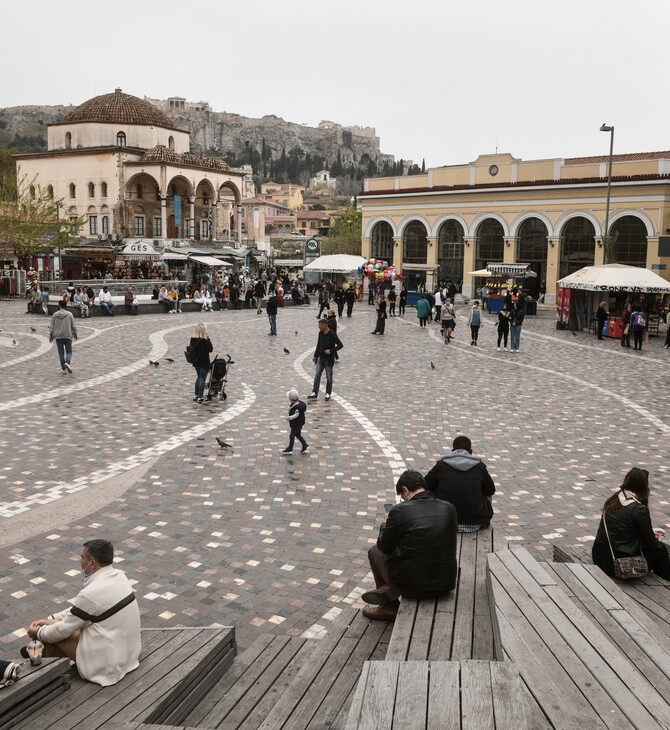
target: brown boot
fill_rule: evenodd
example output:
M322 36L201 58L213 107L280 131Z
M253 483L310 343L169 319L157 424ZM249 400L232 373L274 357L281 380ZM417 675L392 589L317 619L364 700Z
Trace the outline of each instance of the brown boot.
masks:
M365 603L379 606L387 604L397 600L399 594L394 588L389 585L384 585L380 587L362 594L361 598Z
M396 617L399 606L399 601L394 601L394 602L386 604L382 606L366 606L362 611L363 615L368 618L374 620L394 621Z

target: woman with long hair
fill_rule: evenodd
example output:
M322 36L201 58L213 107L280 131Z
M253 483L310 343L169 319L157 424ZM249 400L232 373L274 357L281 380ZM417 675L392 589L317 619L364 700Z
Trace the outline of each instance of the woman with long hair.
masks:
M665 534L663 530L653 528L648 507L648 503L650 491L649 486L648 471L633 467L626 475L622 484L617 491L606 500L602 509L603 514L592 549L593 562L611 577L615 577L612 550L616 558L644 555L651 571L670 582L670 559L666 548L662 541Z
M213 347L204 324L200 323L196 325L194 335L190 340L189 348L191 363L196 371L195 392L193 400L203 404L204 400L204 388L210 365L209 354L213 351Z

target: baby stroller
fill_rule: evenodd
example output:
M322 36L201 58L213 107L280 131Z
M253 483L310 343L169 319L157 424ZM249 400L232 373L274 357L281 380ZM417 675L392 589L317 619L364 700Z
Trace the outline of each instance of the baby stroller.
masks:
M215 356L210 365L208 377L206 384L207 394L205 400L210 401L218 397L219 400L224 401L228 398L225 390L229 368L234 362L228 354L225 359Z

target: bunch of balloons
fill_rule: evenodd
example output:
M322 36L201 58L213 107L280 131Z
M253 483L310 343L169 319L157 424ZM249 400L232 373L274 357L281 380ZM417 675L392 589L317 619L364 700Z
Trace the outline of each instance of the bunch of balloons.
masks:
M393 264L389 266L387 261L371 258L368 261L359 267L358 272L369 279L372 282L390 282L395 278L403 278L396 274Z

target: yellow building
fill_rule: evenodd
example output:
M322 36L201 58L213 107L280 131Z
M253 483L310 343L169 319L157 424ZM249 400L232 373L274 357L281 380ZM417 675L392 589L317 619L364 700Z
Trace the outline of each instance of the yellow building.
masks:
M303 195L305 188L297 185L285 184L278 186L272 183L268 183L261 186L261 192L267 200L277 204L282 205L290 210L296 210L303 206Z
M463 293L470 297L483 282L468 274L494 262L528 263L537 274L535 289L545 289L547 303L555 302L557 280L580 268L604 263L603 235L606 215L608 156L523 161L508 154L483 155L470 164L434 168L421 175L366 180L359 200L363 213L362 256L386 259L400 271L406 268L410 290L426 274L411 267L439 266L438 280L463 282ZM613 159L609 231L616 235L615 262L656 269L660 275L670 279L670 252L659 238L670 232L670 151L615 155Z

